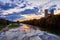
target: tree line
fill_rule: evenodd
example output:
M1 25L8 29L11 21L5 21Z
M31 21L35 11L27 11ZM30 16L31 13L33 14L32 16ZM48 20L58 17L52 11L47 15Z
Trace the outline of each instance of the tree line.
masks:
M52 33L60 35L60 14L58 15L49 16L47 17L48 18L44 17L40 19L36 19L24 21L21 23L23 23L35 26L39 28L41 29L39 30L42 30Z

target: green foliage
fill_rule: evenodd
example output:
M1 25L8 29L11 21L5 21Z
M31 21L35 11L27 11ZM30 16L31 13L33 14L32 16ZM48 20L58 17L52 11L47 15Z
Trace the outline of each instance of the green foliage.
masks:
M20 25L16 22L14 22L7 20L0 18L0 30L1 30L7 27L9 24L9 27L10 28L14 28L19 26ZM10 26L9 23L10 24L11 24Z
M0 24L0 30L1 30L7 26L3 24Z
M8 27L11 28L15 28L19 26L19 24L17 23L10 23L12 24Z

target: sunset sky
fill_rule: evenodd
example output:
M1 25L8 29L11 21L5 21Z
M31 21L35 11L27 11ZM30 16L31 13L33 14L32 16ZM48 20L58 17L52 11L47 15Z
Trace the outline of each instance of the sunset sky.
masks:
M13 21L20 20L27 20L34 19L38 19L42 17L44 17L44 10L47 9L49 10L49 13L51 9L57 10L60 9L60 0L0 0L0 17L7 19L8 20L12 20L10 21L15 20ZM58 13L60 12L56 12L54 13Z

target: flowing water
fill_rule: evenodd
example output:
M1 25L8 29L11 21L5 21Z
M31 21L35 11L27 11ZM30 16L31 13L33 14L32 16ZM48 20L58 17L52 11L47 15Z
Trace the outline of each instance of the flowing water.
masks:
M0 35L0 40L60 40L60 37L56 35L52 34L42 31L41 31L35 27L30 25L24 24L19 24L21 25L17 28L14 28L9 30L5 32L1 32Z

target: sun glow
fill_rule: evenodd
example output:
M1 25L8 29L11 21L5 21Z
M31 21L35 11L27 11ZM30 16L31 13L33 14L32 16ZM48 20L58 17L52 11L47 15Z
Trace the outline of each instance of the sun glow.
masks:
M39 15L32 14L28 15L21 15L27 19L25 20L28 20L39 19L42 17L44 17L44 14Z
M55 12L54 10L54 15L60 14L60 10L56 10Z

